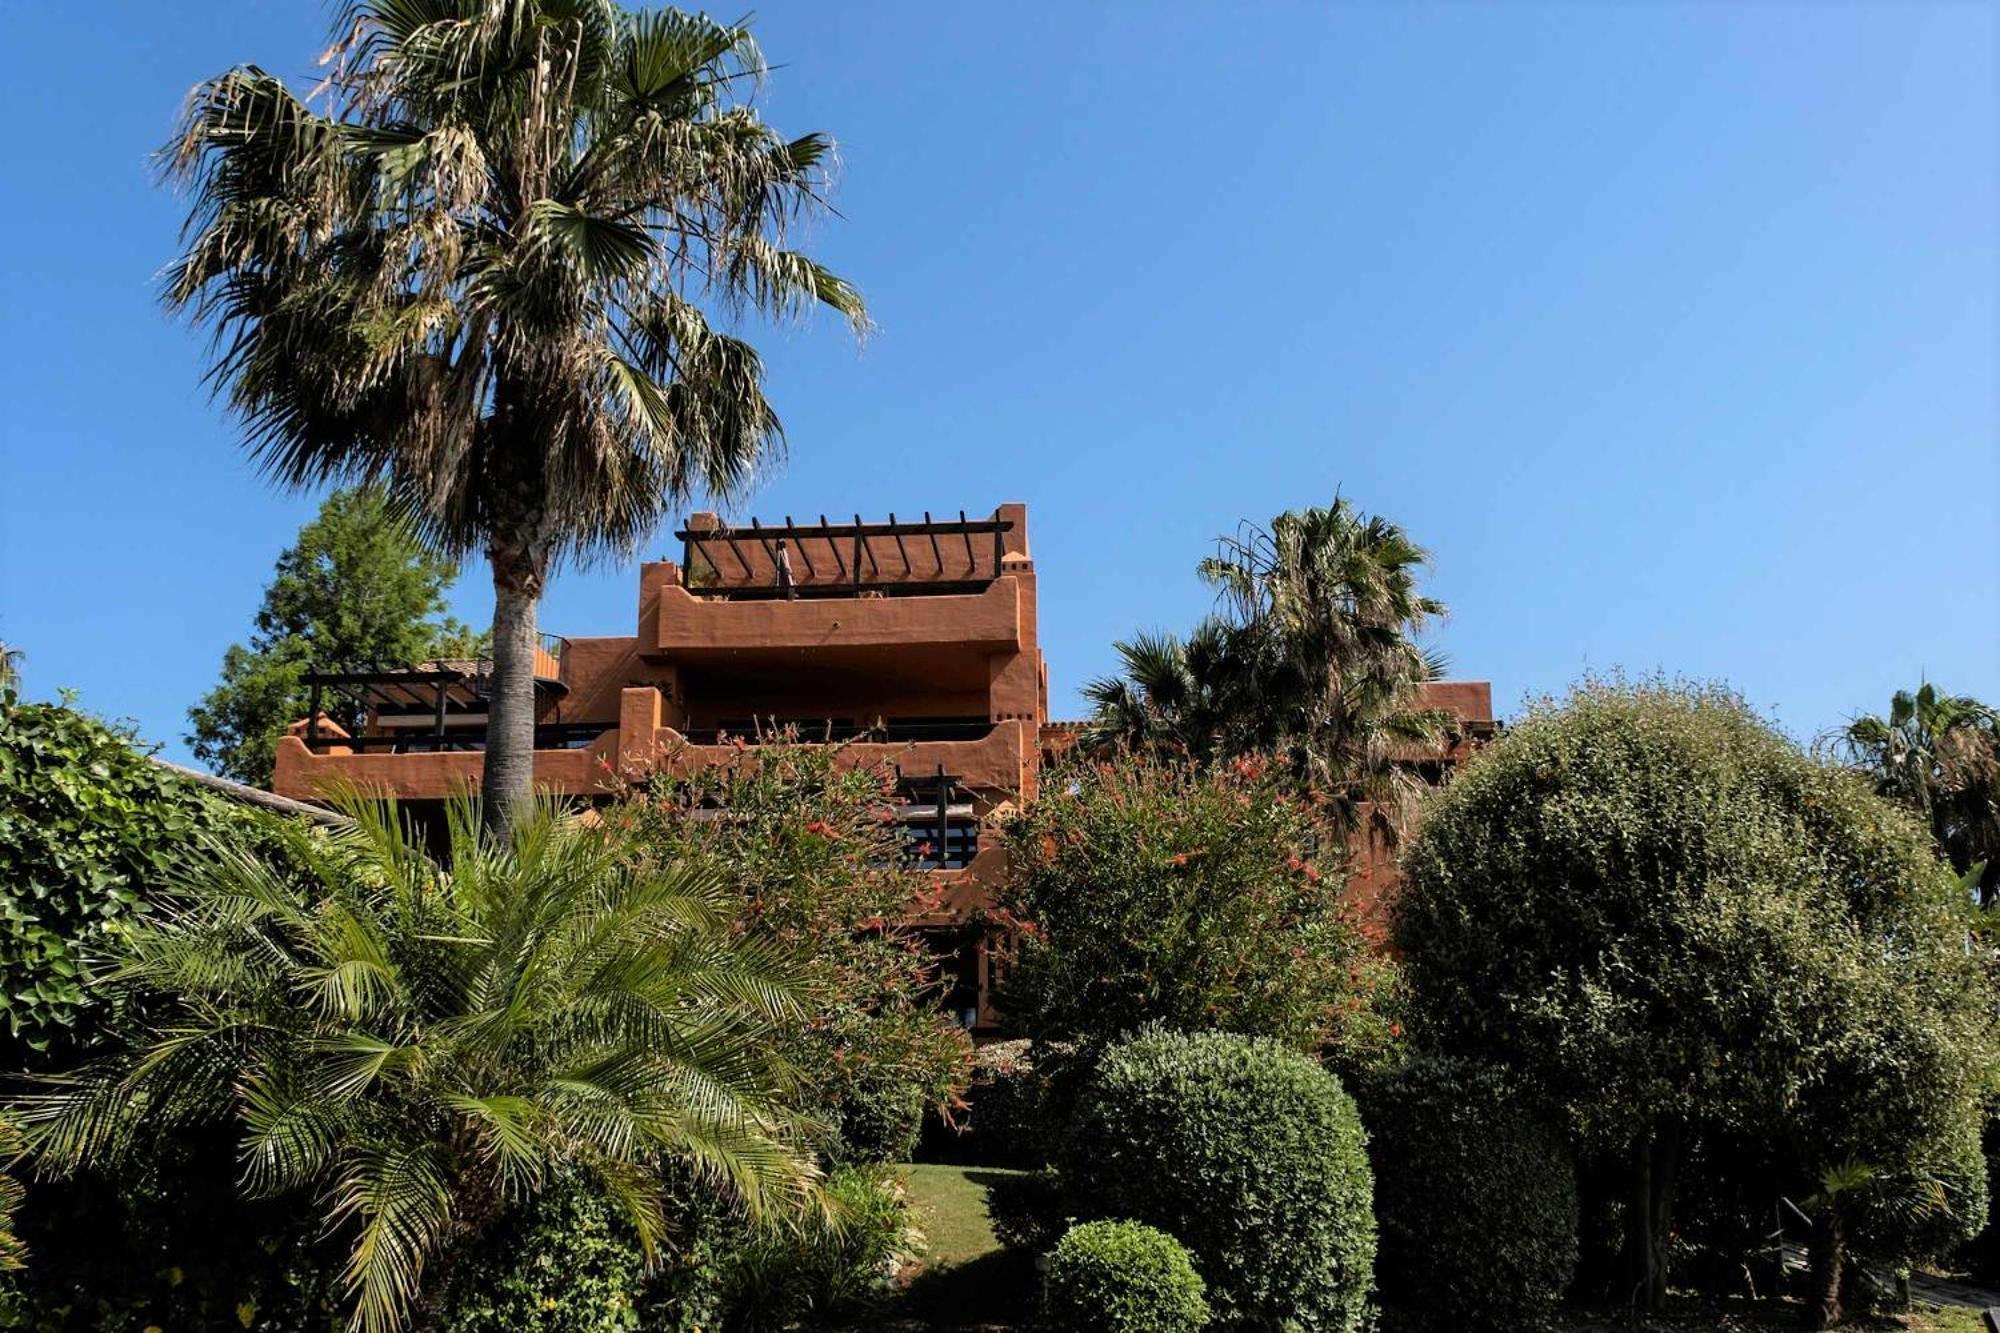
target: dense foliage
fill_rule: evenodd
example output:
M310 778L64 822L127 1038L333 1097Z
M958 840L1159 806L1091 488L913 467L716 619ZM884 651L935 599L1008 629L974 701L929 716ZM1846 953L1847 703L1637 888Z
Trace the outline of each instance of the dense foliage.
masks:
M484 639L444 614L445 592L457 576L457 565L428 551L390 510L383 493L366 488L334 492L278 559L273 579L266 587L249 644L232 644L225 653L220 682L189 713L192 753L219 773L246 784L265 785L271 778L275 743L289 725L308 715L311 694L301 679L308 670L361 670L377 664L408 665L425 659L484 656ZM327 692L321 707L331 720L353 733L363 720L359 701Z
M470 1251L454 1256L437 1326L439 1333L620 1333L637 1327L646 1257L631 1230L602 1192L583 1180L564 1179L508 1213Z
M1063 1144L1061 1168L1073 1205L1097 1217L1128 1218L1167 1230L1192 1252L1220 1327L1282 1327L1352 1333L1366 1326L1376 1241L1365 1138L1354 1103L1337 1080L1309 1059L1271 1041L1229 1035L1148 1032L1112 1048L1100 1060Z
M1384 1301L1399 1308L1412 1328L1530 1329L1545 1323L1568 1286L1577 1264L1579 1215L1576 1171L1566 1139L1496 1071L1463 1062L1420 1057L1365 1079L1360 1094L1370 1140L1380 1247L1376 1273Z
M343 1246L325 1235L325 1216L294 1198L244 1199L236 1187L242 1168L233 1135L203 1128L149 1134L118 1167L58 1179L32 1178L19 1216L21 1237L30 1248L32 1262L0 1284L0 1328L32 1329L39 1333L142 1333L148 1329L237 1329L247 1333L334 1333L344 1322L340 1299Z
M1342 892L1338 858L1321 870L1324 834L1307 806L1288 795L1260 763L1247 758L1218 769L1139 761L1082 765L1045 776L1043 794L1006 832L1011 872L999 895L1002 908L1021 927L1000 1000L1012 1023L1039 1043L1067 1040L1108 1041L1154 1022L1187 1031L1212 1029L1273 1038L1300 1049L1371 1050L1387 1040L1389 1026L1373 1005L1389 974Z
M643 795L606 815L649 855L709 872L737 892L737 925L753 938L768 941L797 959L818 1000L804 1023L783 1036L783 1051L799 1070L811 1101L840 1133L824 1149L834 1160L891 1161L910 1157L926 1108L948 1112L962 1092L970 1062L970 1042L940 1009L937 962L918 935L897 925L936 901L935 880L905 863L898 826L889 819L890 780L880 772L840 769L826 746L769 743L744 752L741 760L684 776L656 773Z
M1405 761L1409 747L1435 744L1447 719L1419 707L1418 688L1440 672L1441 660L1418 647L1414 639L1446 608L1418 590L1418 577L1429 556L1399 526L1337 497L1332 506L1282 512L1264 529L1247 524L1197 567L1202 578L1215 588L1224 605L1184 642L1171 635L1144 636L1118 646L1125 673L1085 687L1095 706L1093 740L1206 763L1243 755L1277 755L1294 787L1315 792L1334 823L1352 830L1369 809L1399 827L1421 785Z
M232 824L231 813L147 757L129 730L112 726L64 704L25 703L10 689L0 689L0 1013L4 1013L10 1066L21 1067L27 1051L46 1052L71 1030L85 1001L88 955L107 946L140 911L150 887L167 877L201 832Z
M893 1182L864 1170L843 1167L827 1178L826 1208L779 1227L753 1227L738 1210L710 1197L696 1182L677 1174L668 1190L668 1244L651 1265L633 1229L599 1187L573 1174L512 1209L472 1245L453 1256L451 1281L440 1302L439 1333L608 1333L639 1328L655 1333L765 1333L855 1318L886 1292L894 1265L908 1254L911 1233L904 1200Z
M106 988L129 998L138 1036L18 1104L30 1146L44 1171L127 1167L164 1134L207 1124L233 1134L251 1197L315 1196L349 1252L344 1282L354 1327L374 1332L402 1327L414 1303L435 1294L433 1266L450 1247L483 1231L507 1200L537 1193L559 1167L579 1167L612 1199L650 1250L665 1231L663 1167L681 1166L755 1215L792 1212L818 1194L776 1036L799 1020L796 981L777 949L734 934L731 891L699 868L645 861L609 832L545 807L517 822L507 840L483 831L467 808L452 812L448 870L432 862L404 831L395 809L353 803L351 823L329 834L284 825L281 859L218 844L174 868L163 909L127 931Z
M1166 1232L1129 1220L1082 1223L1066 1233L1050 1252L1046 1276L1046 1326L1054 1333L1194 1333L1207 1325L1210 1312L1204 1297L1204 1286L1184 1247Z
M1833 1169L1863 1163L1882 1191L1945 1193L1942 1205L1967 1224L1981 1207L1967 1196L1958 1147L1976 1138L1979 1101L1991 1063L1983 979L1967 950L1951 882L1921 828L1846 772L1815 763L1724 691L1705 687L1587 682L1565 701L1537 706L1432 801L1407 857L1397 932L1409 979L1413 1038L1432 1050L1490 1055L1565 1114L1588 1148L1624 1160L1626 1209L1628 1277L1655 1301L1663 1294L1676 1173L1689 1146L1704 1133L1762 1136L1780 1165L1783 1186L1802 1199Z
M798 1229L739 1231L737 1240L718 1249L715 1327L730 1333L769 1333L852 1320L889 1293L895 1271L916 1244L901 1186L877 1169L844 1167L830 1174L826 1192L831 1208L827 1214L808 1216Z
M865 329L862 301L850 285L783 243L794 221L824 212L832 144L823 136L779 137L752 107L765 66L746 29L667 9L629 12L611 0L352 0L339 6L320 95L304 100L281 77L243 65L197 85L163 161L191 198L185 251L166 271L164 300L214 332L212 371L259 462L280 482L303 489L333 481L379 481L441 552L487 555L495 591L493 692L485 795L502 823L532 791L534 607L562 561L626 552L692 491L733 492L782 439L754 348L710 325L711 313L797 316L824 304Z

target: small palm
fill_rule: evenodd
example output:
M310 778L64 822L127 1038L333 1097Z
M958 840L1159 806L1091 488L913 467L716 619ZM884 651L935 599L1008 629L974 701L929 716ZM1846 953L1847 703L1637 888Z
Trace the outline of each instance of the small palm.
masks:
M346 1275L357 1330L400 1329L424 1294L426 1268L564 1165L591 1172L618 1202L649 1249L663 1234L662 1168L686 1168L759 1214L792 1211L816 1198L817 1173L801 1146L809 1127L786 1108L791 1079L774 1039L799 1013L786 960L730 933L731 893L713 879L645 861L611 835L548 807L529 812L502 843L461 810L453 822L448 871L408 840L394 812L352 803L353 826L329 835L290 828L273 832L284 854L267 858L219 846L180 878L163 909L134 932L100 985L153 1015L131 1052L107 1058L20 1104L30 1148L54 1169L115 1162L152 1134L203 1121L233 1120L239 1128L246 1189L261 1196L316 1190L352 1247Z

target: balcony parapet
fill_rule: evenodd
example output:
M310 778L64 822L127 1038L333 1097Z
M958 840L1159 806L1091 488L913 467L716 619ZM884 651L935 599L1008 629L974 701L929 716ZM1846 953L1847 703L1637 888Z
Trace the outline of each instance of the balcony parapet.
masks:
M761 600L709 598L671 581L659 584L656 652L681 656L712 652L826 647L889 647L960 646L992 652L1019 649L1022 639L1020 580L1010 574L993 580L978 591L899 597L859 596Z
M684 774L723 764L754 762L759 745L752 737L723 744L700 744L672 727L661 725L659 692L647 686L623 691L619 726L606 729L585 747L537 750L533 759L536 786L565 795L590 797L609 794L659 768ZM300 735L287 735L278 741L273 791L295 799L322 799L344 786L393 794L403 799L443 799L479 789L484 755L476 750L438 750L395 753L370 752L367 739L347 738L316 753ZM1037 758L1032 723L1009 719L993 722L980 737L958 739L850 740L838 742L838 763L847 768L901 766L905 772L922 775L942 769L966 787L1031 796Z

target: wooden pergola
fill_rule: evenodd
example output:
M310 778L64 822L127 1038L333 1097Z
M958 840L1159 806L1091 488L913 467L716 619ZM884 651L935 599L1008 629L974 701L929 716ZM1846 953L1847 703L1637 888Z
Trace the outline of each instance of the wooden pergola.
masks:
M977 591L1000 575L1011 520L969 519L961 509L956 519L934 519L927 510L920 521L902 521L892 511L887 522L829 522L823 513L817 523L800 524L787 514L782 526L767 527L754 517L747 528L681 529L674 535L683 542L683 567L690 584L717 596L745 599L778 595L774 574L779 561L777 543L782 540L793 557L794 588L799 596L854 596L866 591L891 596ZM745 558L745 550L762 557L761 562ZM886 558L890 543L896 552L893 562Z

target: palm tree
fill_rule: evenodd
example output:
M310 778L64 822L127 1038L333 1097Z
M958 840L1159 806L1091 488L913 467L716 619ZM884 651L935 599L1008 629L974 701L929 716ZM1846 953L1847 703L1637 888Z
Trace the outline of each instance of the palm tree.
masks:
M714 876L640 858L613 833L541 803L520 810L506 841L482 832L469 804L452 812L448 870L411 841L394 807L344 802L351 823L330 833L273 825L268 856L215 842L176 879L155 915L133 928L97 988L118 1012L144 1016L135 1042L18 1101L13 1111L43 1171L119 1166L160 1134L209 1123L234 1126L246 1190L260 1196L316 1191L352 1248L345 1272L353 1329L401 1329L425 1295L427 1267L565 1167L589 1172L620 1206L649 1250L663 1235L663 1168L686 1171L762 1216L787 1215L819 1197L804 1124L788 1108L792 1073L776 1052L779 1036L802 1020L786 959L730 930L738 896Z
M1445 718L1416 706L1421 685L1442 673L1442 661L1414 640L1446 608L1417 589L1427 553L1398 526L1338 498L1332 506L1280 513L1266 530L1248 524L1197 569L1218 592L1222 608L1183 643L1172 636L1143 636L1119 647L1124 674L1092 682L1085 692L1095 703L1094 736L1208 759L1251 753L1276 753L1300 785L1315 792L1337 825L1351 829L1371 804L1395 826L1420 785L1407 762L1413 753L1439 742Z
M817 133L786 141L762 123L746 99L766 68L746 29L668 10L628 13L611 0L351 0L338 19L325 84L304 100L264 70L244 65L198 86L163 160L167 175L193 191L185 252L168 272L163 299L215 333L210 378L243 421L252 456L285 486L379 481L444 555L486 554L495 586L493 694L483 790L496 819L532 791L536 605L554 568L627 552L694 490L738 492L783 438L752 346L711 326L710 311L797 318L824 304L864 331L867 317L856 289L784 242L793 225L824 210L832 143Z
M1906 805L1929 824L1940 850L1958 874L1974 876L1980 906L1991 906L2000 894L2000 712L1968 696L1948 696L1927 682L1915 692L1897 691L1886 716L1863 715L1829 738L1838 754L1871 776L1879 792Z
M1122 667L1120 674L1092 679L1082 692L1093 705L1093 715L1083 741L1092 747L1122 745L1138 751L1175 754L1206 763L1224 749L1233 706L1229 627L1212 618L1201 623L1185 641L1173 633L1141 633L1132 640L1113 643Z
M20 667L25 657L25 652L0 640L0 689L18 688L20 680Z

